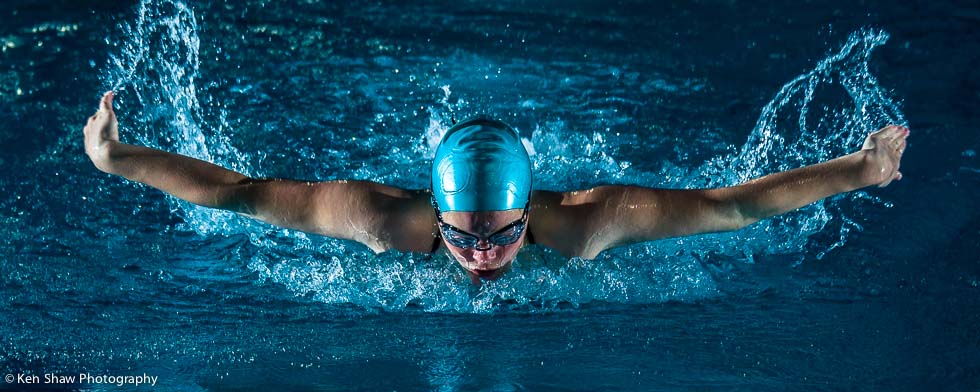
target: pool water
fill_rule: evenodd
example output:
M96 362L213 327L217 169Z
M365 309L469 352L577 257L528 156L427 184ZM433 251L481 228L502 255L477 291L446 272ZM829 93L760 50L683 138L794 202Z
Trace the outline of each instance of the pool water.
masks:
M158 377L155 386L88 382L53 384L0 383L0 389L309 390L980 390L980 201L980 134L976 128L980 83L980 7L966 3L833 2L776 6L737 1L649 2L430 2L423 4L146 0L141 2L15 1L0 11L0 99L6 114L0 142L0 222L0 373L6 375L148 375ZM834 197L734 232L657 241L604 252L595 260L567 259L548 249L527 247L505 278L474 286L445 254L375 253L356 243L309 235L190 205L153 189L99 172L84 155L81 130L102 92L115 89L121 140L202 158L253 176L317 180L364 179L414 189L427 187L433 149L454 118L491 114L516 127L531 150L536 189L571 190L612 183L675 188L730 186L762 175L818 162L857 150L868 133L892 122L912 129L899 183Z

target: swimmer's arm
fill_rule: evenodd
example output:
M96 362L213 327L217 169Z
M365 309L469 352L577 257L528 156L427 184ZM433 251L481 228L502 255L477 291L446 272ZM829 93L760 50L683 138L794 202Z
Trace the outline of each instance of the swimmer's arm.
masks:
M195 204L209 207L222 208L221 194L225 186L241 183L249 179L244 175L201 160L142 146L125 144L119 141L118 126L112 104L114 94L110 91L105 94L100 102L100 110L89 118L84 130L84 141L86 153L99 170L148 185Z
M100 112L90 118L84 130L86 152L98 169L154 187L181 199L202 206L233 211L274 225L337 238L358 241L379 252L390 249L430 251L434 218L426 195L417 191L408 191L367 181L308 182L279 179L254 179L205 161L156 149L119 142L117 124L112 108L112 92L103 97Z
M736 230L765 218L791 211L829 196L873 185L886 186L892 181L902 179L898 170L908 131L906 127L889 126L870 135L861 151L810 166L764 176L733 187L698 190L675 190L622 186L603 186L587 191L571 192L564 195L565 203L574 206L590 206L579 210L579 218L569 226L581 231L582 246L572 252L582 257L593 258L604 249L663 238L706 233Z

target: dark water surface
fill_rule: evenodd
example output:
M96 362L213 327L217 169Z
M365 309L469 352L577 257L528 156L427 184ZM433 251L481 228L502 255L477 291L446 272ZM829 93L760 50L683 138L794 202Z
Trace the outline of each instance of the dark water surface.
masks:
M448 2L402 5L368 2L12 2L0 9L0 104L6 109L0 133L0 223L0 375L153 375L159 390L963 390L980 390L980 201L980 134L975 126L980 95L980 8L972 3L805 2L786 7L744 2ZM898 184L839 196L731 233L659 241L606 252L593 261L570 259L533 247L522 252L513 271L499 281L475 287L443 255L375 254L357 244L288 231L180 202L152 189L98 172L83 153L81 127L104 90L116 89L121 139L206 159L251 175L314 179L367 179L410 188L426 187L433 148L453 118L488 112L514 125L531 146L536 188L563 190L612 183L678 188L723 186L858 150L866 134L888 123L908 124L912 131ZM0 382L0 389L148 389L102 383L32 385Z

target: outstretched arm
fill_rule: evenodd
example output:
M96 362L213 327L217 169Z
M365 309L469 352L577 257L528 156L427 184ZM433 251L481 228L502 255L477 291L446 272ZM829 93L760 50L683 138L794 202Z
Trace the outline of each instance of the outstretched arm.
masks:
M716 189L673 190L623 186L604 186L585 191L571 192L552 197L552 202L562 214L544 214L543 223L552 225L557 237L542 238L541 242L552 241L555 247L567 254L590 258L608 248L669 237L735 230L765 218L791 211L829 196L873 185L886 186L892 181L902 179L902 174L898 170L909 132L907 127L890 125L868 136L861 151L828 161L755 179L736 186Z
M195 204L237 212L271 224L312 233L361 242L378 252L393 248L408 251L429 251L432 243L431 231L435 220L428 204L428 196L422 192L405 190L365 181L306 182L280 179L254 179L208 162L151 148L119 142L118 127L112 105L113 93L108 91L102 98L99 111L89 119L84 129L86 153L99 170L148 185Z

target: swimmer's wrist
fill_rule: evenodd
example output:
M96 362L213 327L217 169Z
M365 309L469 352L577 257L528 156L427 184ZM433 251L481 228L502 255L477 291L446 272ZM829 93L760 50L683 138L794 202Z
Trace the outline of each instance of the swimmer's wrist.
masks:
M117 148L120 142L113 140L106 140L93 148L87 150L86 152L93 164L101 171L112 174L113 151Z
M878 184L875 182L876 174L874 171L875 166L872 161L872 156L868 150L860 150L845 157L850 158L853 162L851 166L856 168L855 170L851 170L854 178L854 189L859 189Z
M123 143L116 140L105 140L89 157L98 169L109 174L124 175L120 166L127 166L124 162L128 158L132 157L135 152L141 149L140 146L135 146Z

